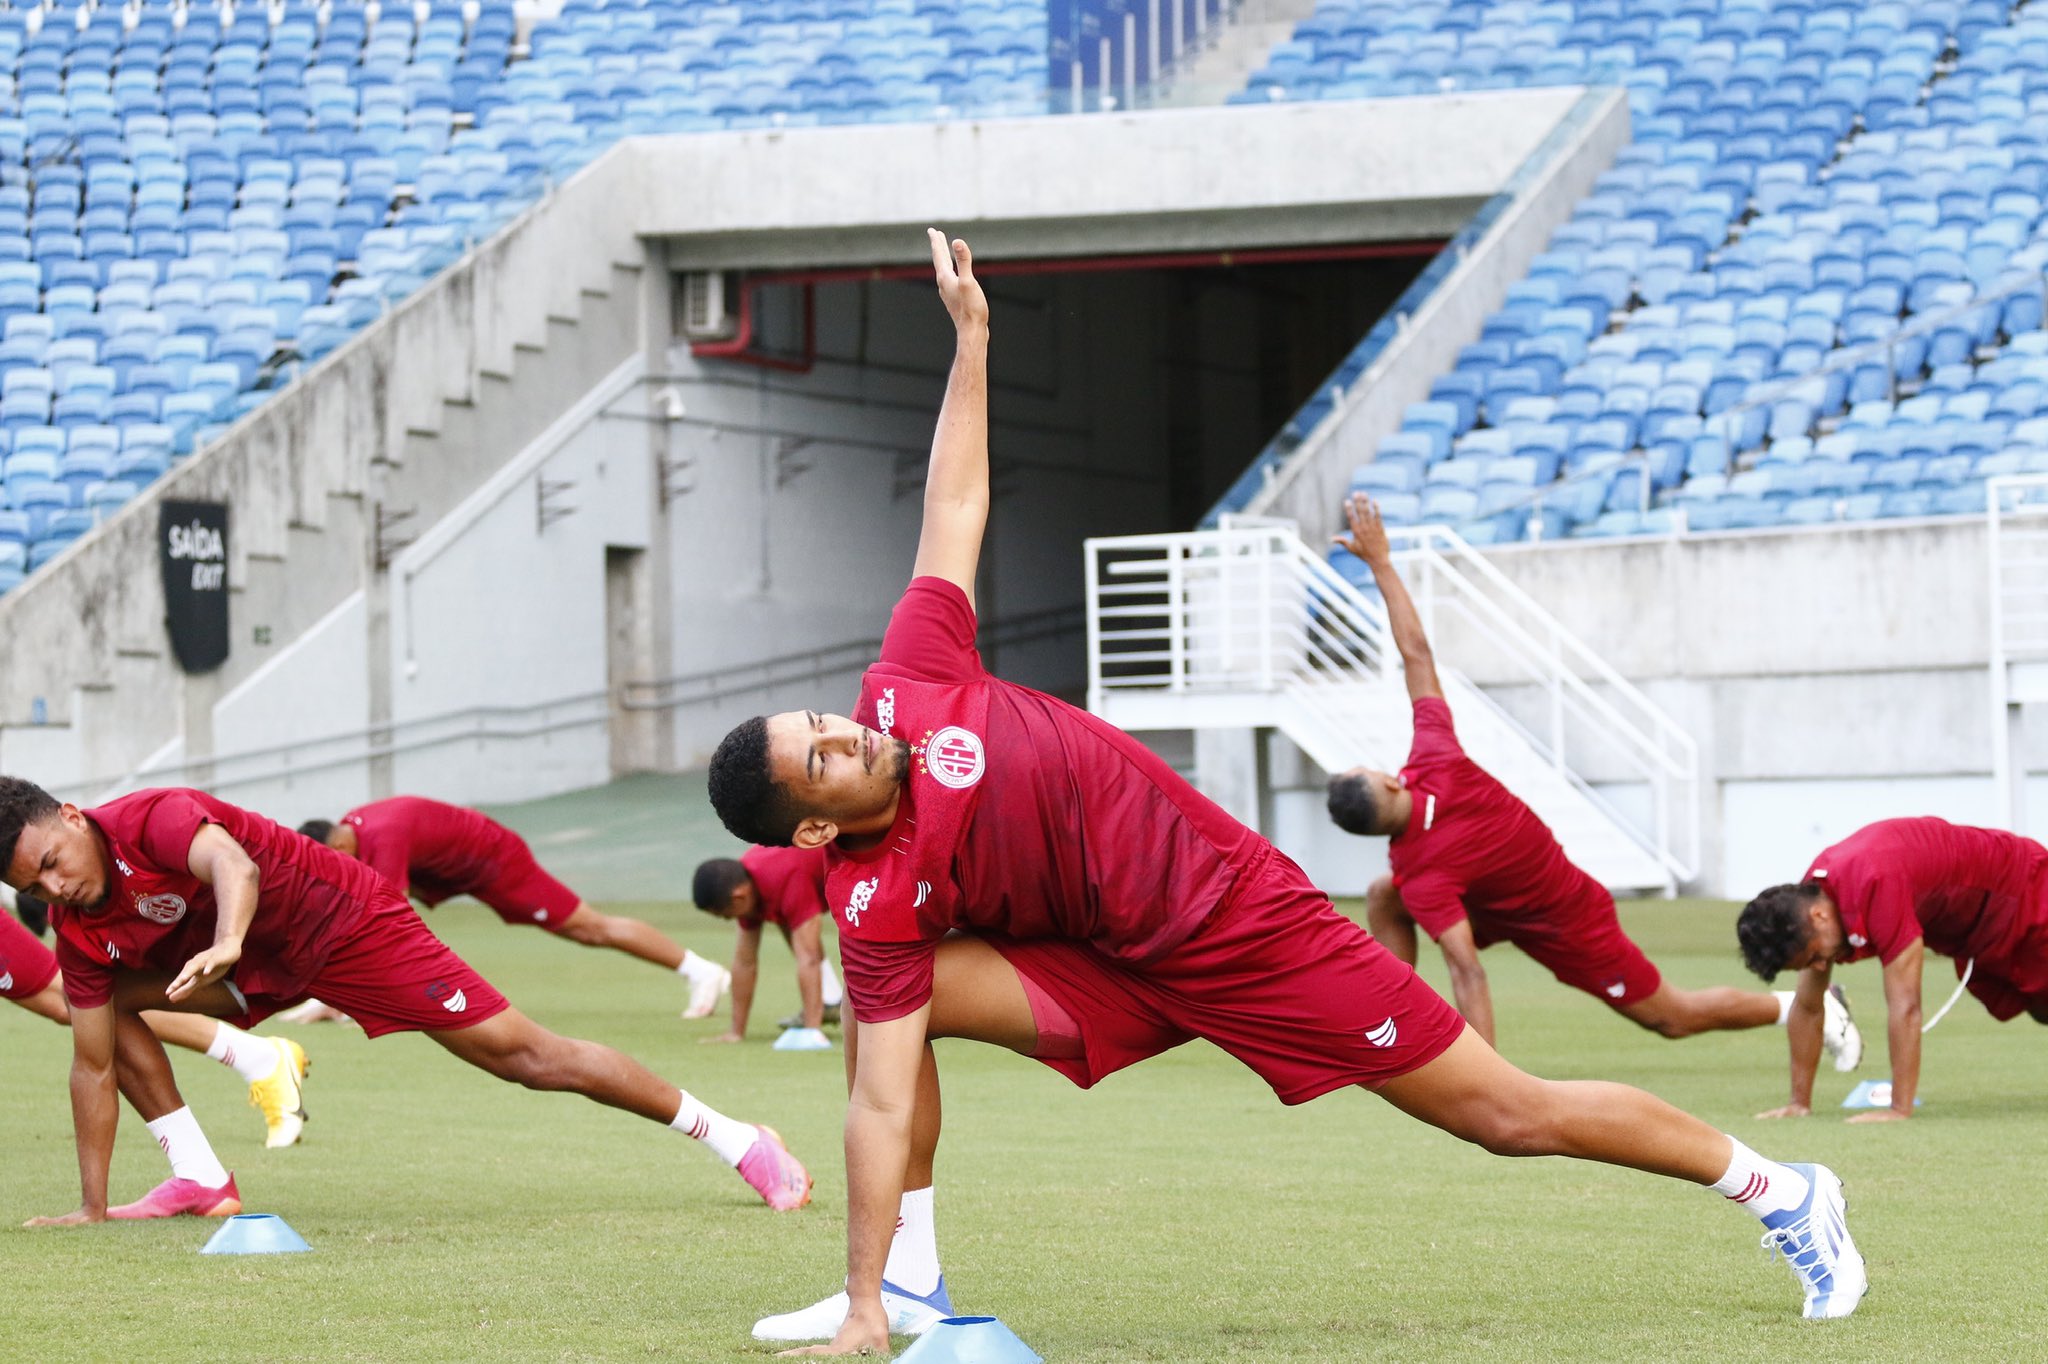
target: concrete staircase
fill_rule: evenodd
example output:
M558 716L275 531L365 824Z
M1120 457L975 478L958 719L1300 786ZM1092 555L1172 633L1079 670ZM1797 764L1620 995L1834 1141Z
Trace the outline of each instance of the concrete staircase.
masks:
M1217 106L1245 87L1250 75L1262 66L1272 46L1290 37L1296 24L1314 12L1316 0L1245 0L1232 23L1209 31L1209 46L1154 92L1153 107Z

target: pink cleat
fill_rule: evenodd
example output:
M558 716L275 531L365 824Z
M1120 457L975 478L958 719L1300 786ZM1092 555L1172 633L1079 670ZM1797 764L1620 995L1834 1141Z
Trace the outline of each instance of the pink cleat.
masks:
M186 1215L226 1217L241 1213L242 1205L234 1179L231 1173L227 1183L217 1188L208 1188L191 1179L176 1178L168 1179L154 1188L142 1200L108 1209L108 1218L118 1220L144 1220Z
M777 1211L790 1211L802 1208L809 1202L813 1179L800 1161L787 1150L778 1134L769 1127L757 1125L758 1137L737 1166L738 1173Z

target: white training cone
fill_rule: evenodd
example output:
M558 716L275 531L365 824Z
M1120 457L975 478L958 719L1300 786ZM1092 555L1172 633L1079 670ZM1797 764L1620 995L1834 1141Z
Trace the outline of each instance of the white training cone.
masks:
M784 1031L773 1044L773 1049L779 1051L830 1051L833 1044L821 1030L799 1027L793 1027Z

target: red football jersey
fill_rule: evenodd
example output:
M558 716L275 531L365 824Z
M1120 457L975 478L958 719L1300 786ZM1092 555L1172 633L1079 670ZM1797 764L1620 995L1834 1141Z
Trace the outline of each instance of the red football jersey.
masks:
M502 849L518 840L515 834L474 810L422 797L400 796L366 804L348 812L342 819L356 830L359 858L385 880L432 906L489 884L495 878Z
M1137 964L1158 957L1187 939L1221 905L1243 867L1271 846L1192 788L1159 757L1123 731L1062 701L988 675L975 648L975 614L960 587L942 578L914 579L893 613L878 663L864 676L854 719L913 744L913 768L894 826L875 848L858 853L830 850L828 900L838 913L842 961L850 1000L862 1021L883 1021L910 1013L929 999L932 957L938 941L955 928L983 929L1019 938L1062 938L1092 942L1108 954Z
M1852 960L1876 956L1887 965L1918 938L1931 950L1961 960L1973 959L2029 993L2048 987L2048 957L2036 940L2048 927L2043 897L2048 885L2048 847L2006 831L1955 825L1936 817L1879 820L1824 851L1811 865L1805 879L1822 884L1839 909Z
M96 910L53 903L50 910L67 997L75 1007L92 1008L108 1002L116 969L178 971L194 955L212 945L216 923L215 891L189 871L190 847L204 825L217 824L252 858L260 872L259 903L231 978L245 993L279 997L299 995L339 940L349 935L374 897L389 894L369 868L265 818L195 790L170 788L141 791L84 812L104 841L109 861L109 895Z
M1549 829L1527 806L1465 754L1456 736L1449 706L1434 696L1414 702L1414 740L1402 777L1414 801L1408 827L1389 841L1391 874L1407 911L1434 939L1473 912L1503 921L1535 917L1609 899L1605 888L1569 860Z
M739 858L754 883L756 912L737 921L753 929L768 923L792 931L825 911L826 856L823 849L754 846Z

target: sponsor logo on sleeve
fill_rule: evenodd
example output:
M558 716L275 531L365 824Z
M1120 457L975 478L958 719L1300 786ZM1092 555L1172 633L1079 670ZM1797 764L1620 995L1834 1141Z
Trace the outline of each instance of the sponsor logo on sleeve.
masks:
M843 915L848 925L856 928L860 927L860 921L879 885L879 875L857 882L843 911Z
M123 876L130 876L134 875L132 867L126 861L119 857L115 857L115 863L116 867Z
M928 736L920 760L920 766L942 785L954 789L965 789L979 781L985 772L985 753L982 739L960 726L949 726Z
M187 914L187 902L180 896L170 892L136 898L136 912L147 920L162 925L176 924Z

